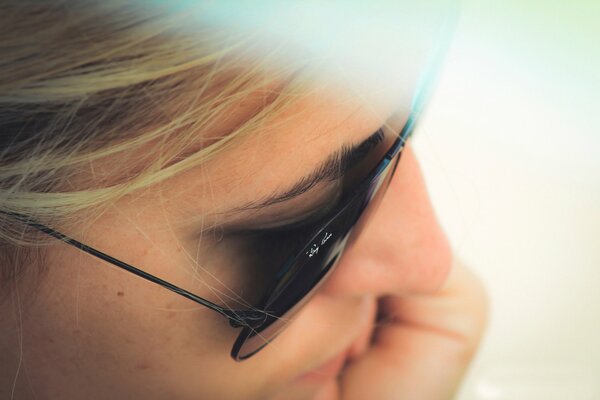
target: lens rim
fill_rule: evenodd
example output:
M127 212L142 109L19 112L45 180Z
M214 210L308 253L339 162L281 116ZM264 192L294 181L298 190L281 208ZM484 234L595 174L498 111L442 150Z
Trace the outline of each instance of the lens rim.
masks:
M269 315L256 326L244 326L232 347L231 356L234 360L239 361L245 360L251 357L273 341L286 327L287 323L268 339L265 339L265 343L249 353L241 356L240 352L247 340L269 329L275 322L286 315L290 315L302 307L317 289L322 284L335 268L346 247L349 238L353 236L356 223L360 221L366 210L372 205L372 201L379 190L387 190L380 186L387 177L383 173L388 167L392 166L388 182L389 184L397 166L403 148L415 125L415 114L410 114L399 135L384 156L358 186L353 189L346 201L337 207L332 217L327 220L305 244L300 252L290 259L289 264L294 265L304 254L306 249L322 235L324 230L340 217L349 206L368 190L373 190L372 194L368 195L368 201L346 234L340 249L335 256L335 260L320 276L313 287L300 299L293 305L279 315ZM273 294L271 289L265 296L259 309L263 309L271 302ZM274 287L282 280L283 276L274 282ZM383 178L379 180L383 174Z

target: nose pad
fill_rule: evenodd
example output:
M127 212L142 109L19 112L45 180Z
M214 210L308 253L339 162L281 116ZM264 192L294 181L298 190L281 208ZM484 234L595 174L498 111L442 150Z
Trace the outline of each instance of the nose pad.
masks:
M432 208L422 173L411 147L406 145L394 175L379 208L375 211L343 255L337 268L323 287L323 293L332 294L381 295L411 293L425 293L437 290L445 281L451 266L452 256L448 240L440 225Z

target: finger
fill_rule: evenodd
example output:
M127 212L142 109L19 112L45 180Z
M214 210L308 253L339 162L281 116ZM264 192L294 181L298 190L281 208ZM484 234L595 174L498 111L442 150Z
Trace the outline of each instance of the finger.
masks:
M387 297L381 300L381 324L377 327L370 350L361 358L347 367L342 377L342 399L408 399L429 400L452 399L475 353L483 333L487 316L487 298L480 282L473 273L456 262L447 281L440 291L434 294L408 297Z

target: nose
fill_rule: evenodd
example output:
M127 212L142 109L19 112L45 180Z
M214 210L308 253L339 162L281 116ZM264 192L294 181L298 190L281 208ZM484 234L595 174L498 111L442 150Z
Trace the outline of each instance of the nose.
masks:
M443 284L450 270L452 256L448 240L441 227L432 208L420 167L409 144L403 152L395 174L379 207L371 216L356 239L343 255L338 266L324 286L324 293L337 295L342 294L371 295L380 296L392 294L425 293L435 291Z

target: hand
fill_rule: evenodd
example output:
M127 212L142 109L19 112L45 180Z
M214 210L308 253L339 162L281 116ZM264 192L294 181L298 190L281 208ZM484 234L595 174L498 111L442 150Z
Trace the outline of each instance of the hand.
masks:
M379 299L379 321L371 345L364 355L347 366L341 378L341 398L345 400L397 400L432 400L453 399L481 340L487 317L488 300L481 283L473 273L459 262L455 261L447 280L440 290L428 295L389 296Z

